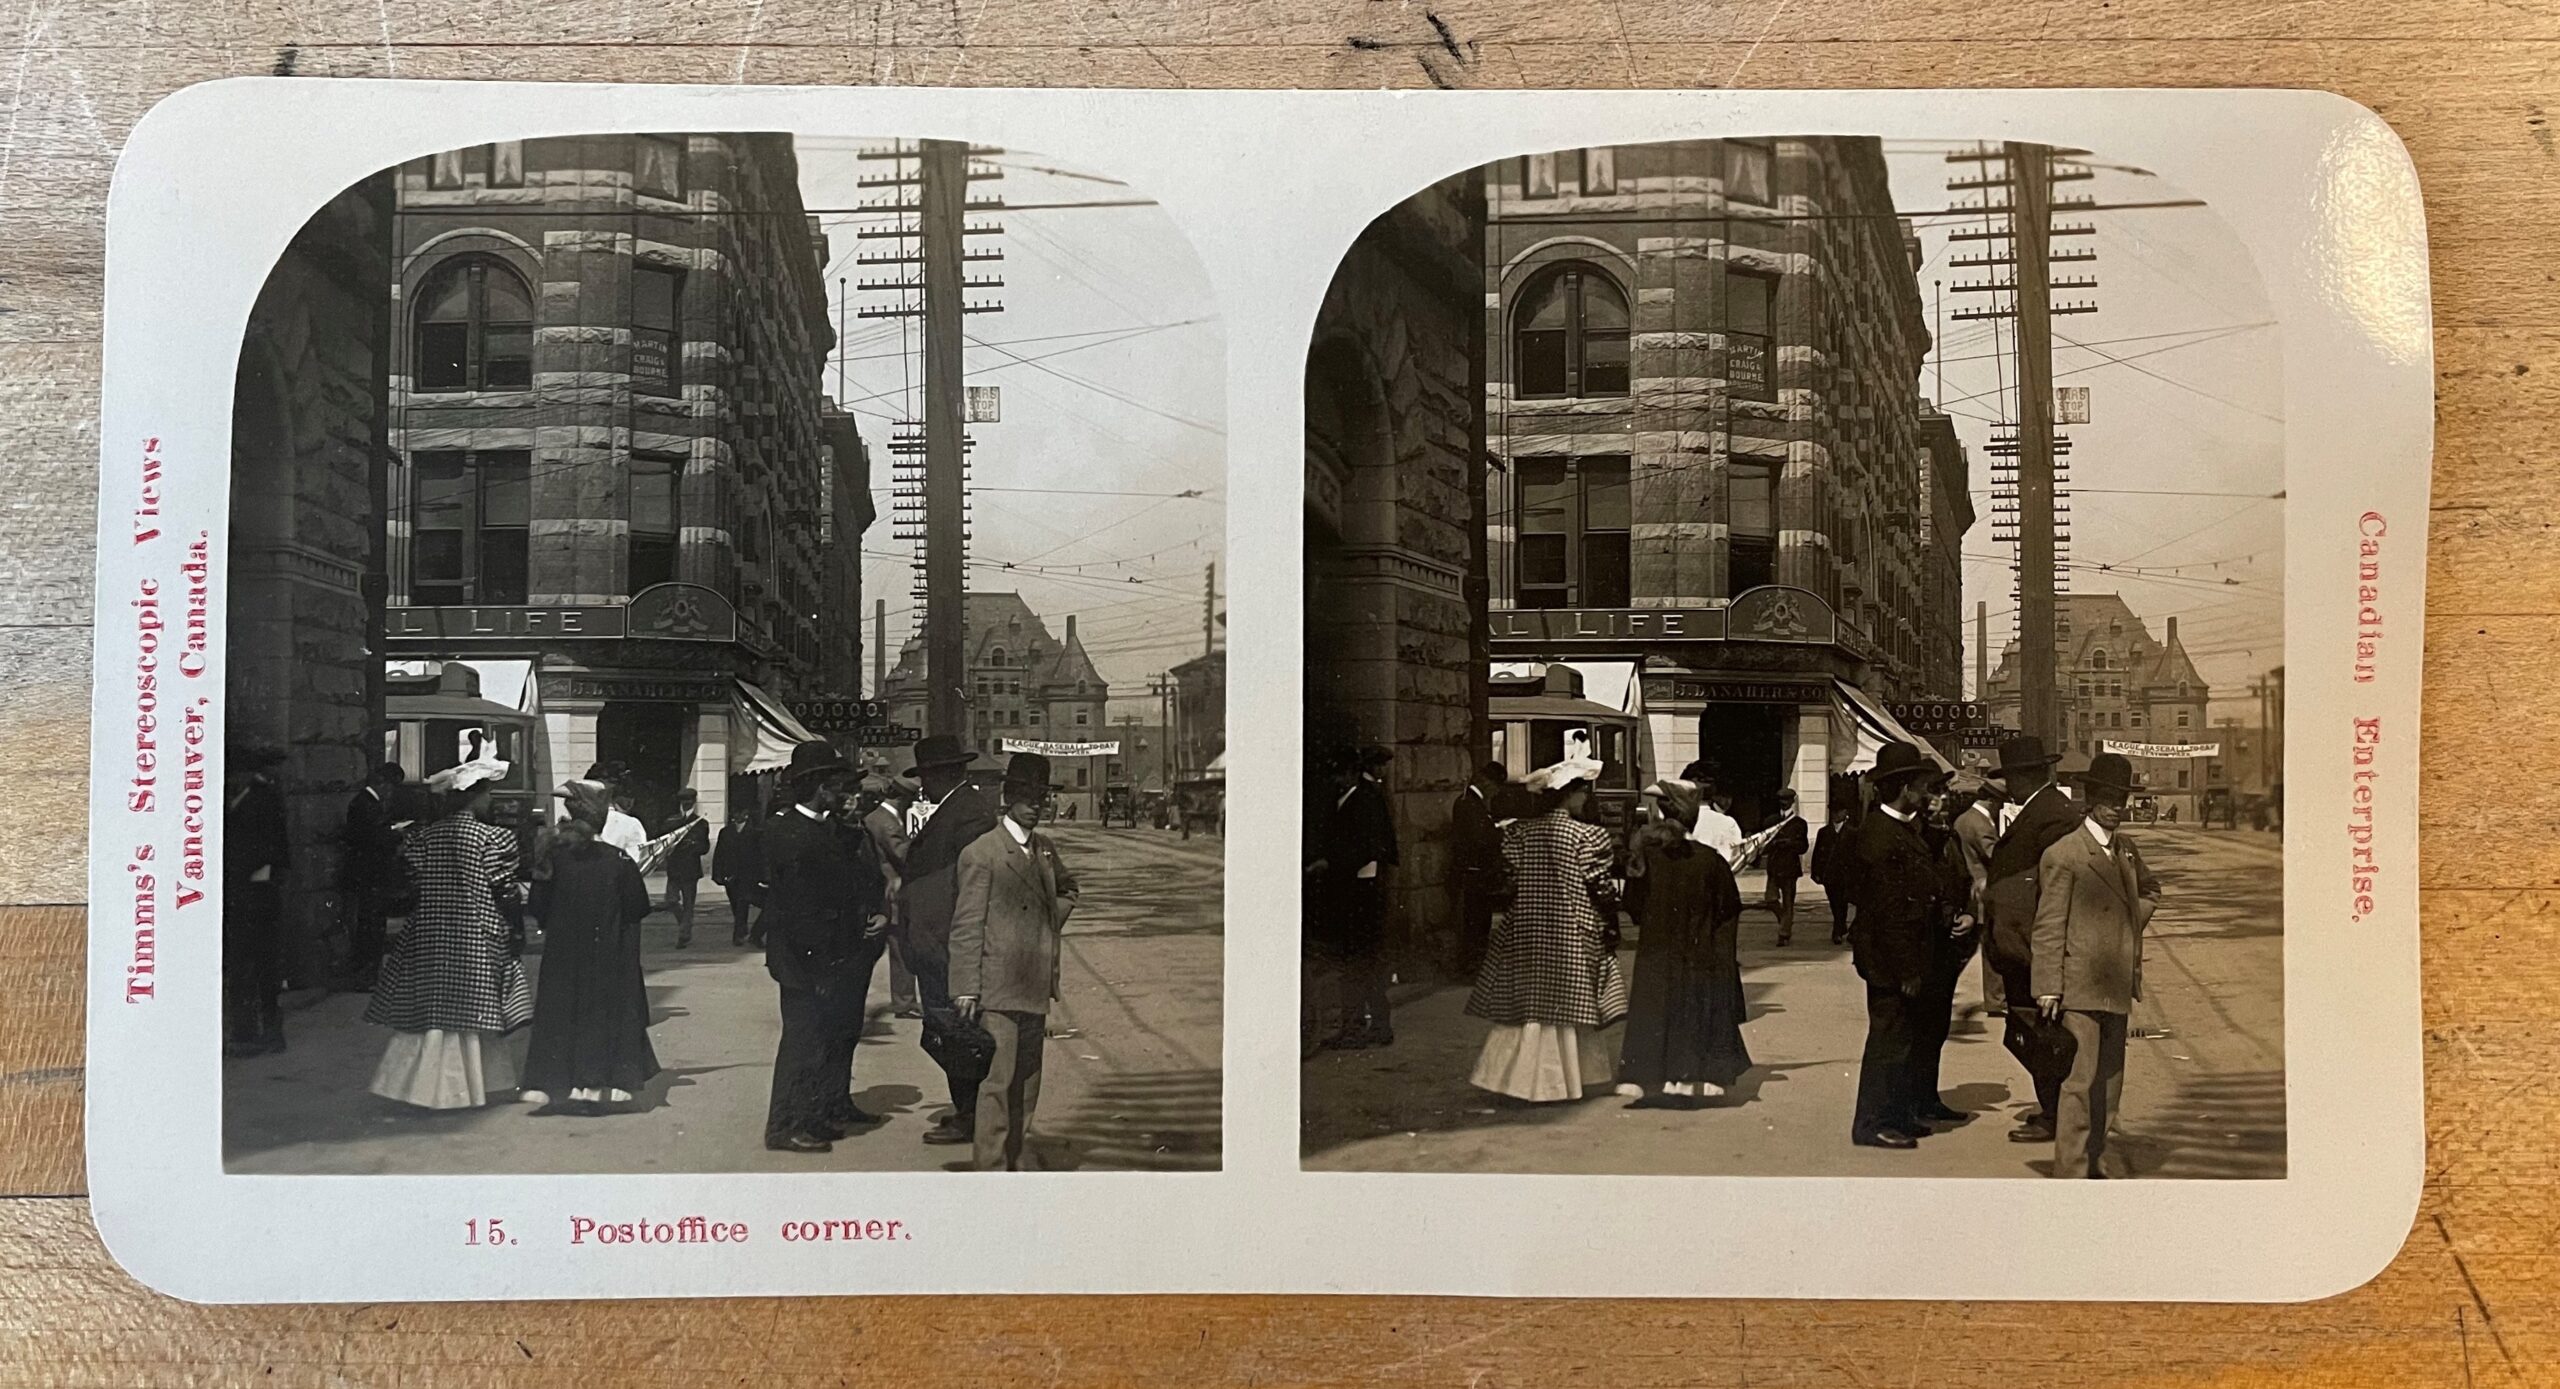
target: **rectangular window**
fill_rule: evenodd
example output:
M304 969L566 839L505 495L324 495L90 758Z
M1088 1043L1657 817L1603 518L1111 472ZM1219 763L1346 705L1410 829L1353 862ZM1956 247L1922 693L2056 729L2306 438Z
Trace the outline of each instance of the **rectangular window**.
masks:
M2192 725L2190 711L2182 708L2176 712L2175 721L2175 727L2182 729L2188 728Z
M656 395L679 394L679 367L681 356L681 273L642 265L634 269L631 379L634 392Z
M2191 771L2187 769L2182 769L2177 772L2177 787L2182 790L2190 788Z
M492 187L522 187L524 183L522 141L506 141L490 145L490 171L489 182Z
M1075 785L1080 789L1087 787L1089 783L1089 769L1080 765L1075 770Z
M1766 274L1729 268L1724 278L1726 297L1724 321L1727 352L1727 377L1732 394L1747 399L1774 400L1776 396L1772 335L1776 279Z
M1631 492L1629 460L1623 456L1523 461L1519 466L1519 575L1514 598L1523 608L1623 608L1631 604Z
M411 603L422 606L517 605L527 601L529 570L530 454L522 451L431 451L412 455Z
M1077 727L1089 726L1089 710L1080 708L1075 711L1074 723Z
M636 153L634 169L635 188L640 193L668 199L684 198L684 146L680 140L671 137L643 135L635 138Z
M430 187L441 190L457 190L466 187L476 174L485 183L489 175L489 146L473 146L439 152L430 159Z
M681 490L685 459L673 454L635 452L632 456L629 506L628 593L636 594L656 584L675 581L678 574L678 554L681 531Z
M1522 187L1524 196L1531 198L1550 198L1556 195L1556 172L1554 155L1550 153L1524 156L1522 162Z
M1723 144L1723 178L1725 195L1728 200L1766 207L1773 206L1772 187L1773 148L1769 143L1727 140Z
M1582 188L1584 159L1581 149L1558 151L1554 156L1556 167L1556 183L1560 192L1579 192Z
M1776 528L1774 487L1776 466L1772 461L1732 457L1727 468L1729 558L1727 596L1732 597L1758 586L1773 583Z
M1584 152L1583 191L1587 194L1598 195L1613 194L1618 190L1614 170L1614 149L1610 147L1595 147Z

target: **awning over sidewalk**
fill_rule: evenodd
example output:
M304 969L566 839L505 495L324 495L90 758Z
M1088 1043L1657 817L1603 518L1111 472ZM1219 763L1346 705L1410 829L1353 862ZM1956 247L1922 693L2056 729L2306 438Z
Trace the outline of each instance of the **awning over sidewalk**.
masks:
M1878 702L1857 687L1835 678L1833 682L1838 709L1847 715L1847 719L1834 718L1834 738L1828 765L1834 774L1862 772L1872 767L1881 748L1887 743L1898 741L1913 744L1938 768L1950 774L1957 770L1931 743L1910 733ZM1845 738L1838 736L1845 731L1850 735Z
M733 695L728 766L733 774L750 774L781 769L788 765L794 748L803 742L822 741L756 684L739 678Z

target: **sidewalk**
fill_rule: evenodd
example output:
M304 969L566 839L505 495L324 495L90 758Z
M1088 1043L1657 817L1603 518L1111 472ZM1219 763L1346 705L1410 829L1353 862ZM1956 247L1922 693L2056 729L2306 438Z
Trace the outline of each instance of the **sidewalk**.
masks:
M761 1138L778 1023L776 991L759 950L731 947L727 901L714 890L700 905L692 947L675 950L673 917L659 909L643 922L652 1045L663 1069L627 1115L535 1118L519 1103L435 1114L378 1099L366 1088L389 1034L362 1021L369 994L310 995L284 1019L290 1050L273 1056L224 1061L225 1165L232 1172L396 1173L925 1170L966 1167L967 1148L923 1146L918 1135L949 1108L945 1077L920 1048L918 1021L889 1017L885 962L871 984L872 1015L854 1064L855 1102L886 1121L815 1157L765 1151ZM1064 826L1056 838L1085 885L1084 905L1065 934L1062 997L1053 1008L1036 1134L1048 1167L1203 1171L1219 1165L1221 940L1218 841L1142 840L1131 832Z
M1730 1175L2043 1176L2051 1147L2007 1142L2015 1114L2033 1103L2024 1074L2001 1045L1998 1021L1965 1015L1979 1005L1980 964L1969 967L1958 989L1958 1018L1943 1056L1942 1095L1974 1121L1905 1152L1852 1147L1847 1136L1866 1024L1863 988L1843 948L1829 945L1829 912L1818 896L1799 899L1794 945L1780 950L1754 874L1745 874L1741 943L1748 1021L1743 1032L1757 1065L1718 1107L1695 1112L1637 1109L1600 1089L1583 1102L1529 1107L1477 1090L1466 1081L1487 1026L1463 1014L1468 988L1445 981L1415 988L1396 1014L1394 1047L1319 1054L1304 1065L1302 1150L1309 1169ZM2146 945L2146 999L2134 1011L2122 1121L2112 1156L2122 1175L2149 1177L2280 1177L2285 1173L2279 885L2274 839L2160 826L2140 835L2164 887L2164 906Z

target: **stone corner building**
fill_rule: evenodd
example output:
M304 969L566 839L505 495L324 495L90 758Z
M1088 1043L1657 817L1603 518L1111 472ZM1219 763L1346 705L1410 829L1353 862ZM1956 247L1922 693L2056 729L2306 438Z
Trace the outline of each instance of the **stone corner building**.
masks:
M328 940L337 923L338 838L348 795L379 757L384 685L370 648L379 635L368 583L379 584L383 562L375 516L387 447L386 293L392 271L392 178L386 173L356 184L313 214L270 272L250 312L235 383L225 653L225 715L231 739L287 749L290 759L280 771L294 858L282 888L286 976L295 987L325 983L331 963Z
M1486 745L1487 652L1484 626L1482 178L1472 173L1437 183L1381 216L1356 240L1337 270L1317 318L1305 385L1305 746L1311 760L1330 746L1378 744L1394 756L1384 777L1401 839L1401 860L1389 886L1389 947L1407 960L1446 957L1456 935L1444 830L1448 805Z
M1858 768L1897 727L1883 710L1886 701L1960 697L1960 588L1940 566L1973 518L1931 495L1961 477L1961 452L1932 470L1917 377L1930 342L1916 277L1917 241L1895 211L1881 143L1870 137L1775 137L1588 148L1522 156L1491 165L1481 285L1489 358L1489 571L1496 657L1610 671L1641 725L1630 766L1604 780L1624 788L1704 760L1751 829L1793 788L1806 817L1821 820L1837 777Z

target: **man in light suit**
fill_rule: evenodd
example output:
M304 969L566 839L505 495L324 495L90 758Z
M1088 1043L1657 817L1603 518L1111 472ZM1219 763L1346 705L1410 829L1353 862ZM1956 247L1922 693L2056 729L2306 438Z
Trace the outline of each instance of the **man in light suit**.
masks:
M2033 931L2038 900L2038 865L2046 849L2081 825L2084 813L2051 779L2057 757L2046 754L2038 737L2023 736L2002 742L2000 775L2011 801L2000 836L1986 867L1993 924L1984 950L2000 980L2011 1018L2006 1045L2020 1060L2045 1054L2032 1044L2036 1024L2031 972ZM2012 1143L2052 1143L2054 1095L2062 1076L2028 1065L2039 1108L2008 1135Z
M996 827L964 848L958 862L958 898L950 940L950 992L960 1015L983 1025L994 1041L994 1053L976 1101L974 1163L979 1170L1021 1171L1026 1138L1039 1095L1048 1005L1057 996L1061 934L1080 897L1077 883L1037 824L1050 794L1048 759L1038 754L1016 753L1008 765L1002 789L1004 815Z
M2082 782L2089 804L2082 828L2056 842L2039 861L2040 892L2033 932L2032 986L2038 1010L2067 1027L2076 1047L2069 1074L2059 1086L2053 1177L2079 1179L2103 1176L2100 1166L2109 1128L2121 1096L2129 1013L2139 996L2143 931L2157 908L2161 889L2130 838L2117 830L2132 786L2130 763L2120 755L2104 752L2094 759Z

